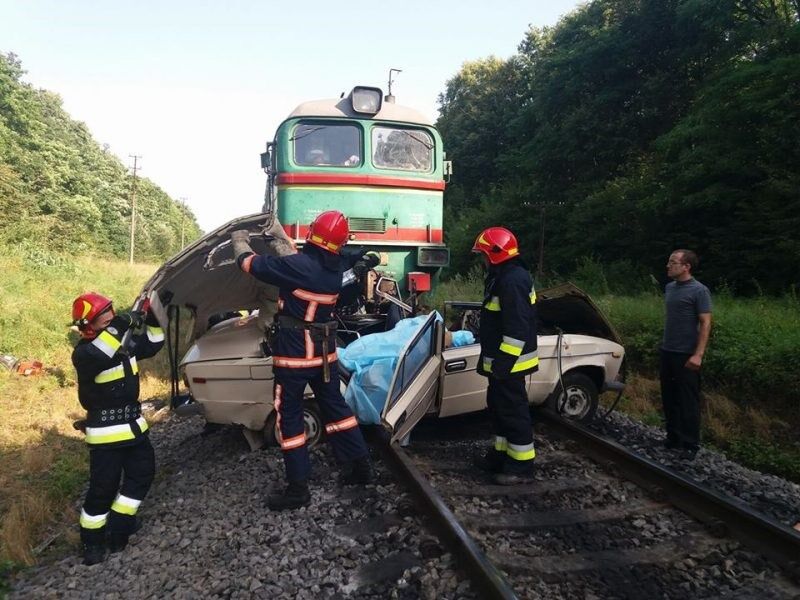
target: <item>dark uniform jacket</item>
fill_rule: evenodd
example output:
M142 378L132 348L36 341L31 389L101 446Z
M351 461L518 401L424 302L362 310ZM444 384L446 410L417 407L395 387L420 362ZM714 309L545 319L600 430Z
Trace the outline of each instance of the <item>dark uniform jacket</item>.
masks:
M277 257L264 255L254 255L250 261L243 261L242 268L261 281L278 286L279 294L277 320L283 323L278 333L271 342L274 367L305 368L322 367L322 339L312 339L312 331L303 328L303 324L333 322L333 313L342 285L342 272L351 266L349 259L320 249L307 243L298 254ZM328 362L337 360L335 340L336 329L334 325L328 343Z
M139 396L139 370L138 359L149 358L158 352L164 343L163 330L156 323L155 319L150 316L145 331L131 338L127 351L121 348L122 339L128 328L127 321L116 316L106 329L102 330L94 340L82 339L75 347L72 356L78 379L78 397L83 408L87 411L86 442L94 446L123 446L136 444L149 427L140 413Z
M524 375L538 370L536 315L536 295L530 274L520 259L514 259L490 268L485 281L483 306L481 311L480 330L481 354L478 365L478 373L502 379Z

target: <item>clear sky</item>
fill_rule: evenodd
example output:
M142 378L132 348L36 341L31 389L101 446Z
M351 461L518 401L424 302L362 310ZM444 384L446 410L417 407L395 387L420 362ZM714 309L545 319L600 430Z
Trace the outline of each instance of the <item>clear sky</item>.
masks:
M386 88L389 67L402 69L392 87L398 103L414 107L435 119L438 95L464 62L493 55L505 58L513 54L529 25L550 26L581 3L576 0L495 0L368 2L197 0L88 1L0 0L0 51L19 55L29 83L59 93L71 117L85 122L98 142L105 143L129 166L131 154L142 155L140 175L149 177L175 199L185 197L204 231L212 230L233 218L261 210L265 179L258 156L282 119L301 101L337 97L357 84Z

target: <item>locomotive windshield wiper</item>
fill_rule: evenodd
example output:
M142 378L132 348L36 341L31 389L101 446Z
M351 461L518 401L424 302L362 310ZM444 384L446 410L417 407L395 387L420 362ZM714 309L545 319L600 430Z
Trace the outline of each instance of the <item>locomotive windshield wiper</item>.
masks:
M429 150L433 148L433 144L428 142L424 139L417 137L408 131L400 130L405 135L411 138L424 146Z
M290 137L290 141L295 141L303 138L319 130L327 128L327 126L319 126L311 128L304 130L301 134Z

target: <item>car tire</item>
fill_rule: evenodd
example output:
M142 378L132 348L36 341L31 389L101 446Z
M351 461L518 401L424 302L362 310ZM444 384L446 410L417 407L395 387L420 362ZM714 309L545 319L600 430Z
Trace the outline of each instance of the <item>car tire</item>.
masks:
M563 394L560 382L548 400L548 408L566 418L582 422L590 422L594 417L598 407L598 388L592 379L584 373L577 371L573 371L563 374L563 382L567 392L567 399L562 410Z
M321 441L324 435L324 425L319 407L314 398L304 398L303 417L305 425L305 430L307 438L306 445L310 448L314 446ZM277 411L273 410L268 419L265 428L265 439L268 446L280 446L279 442L277 422Z

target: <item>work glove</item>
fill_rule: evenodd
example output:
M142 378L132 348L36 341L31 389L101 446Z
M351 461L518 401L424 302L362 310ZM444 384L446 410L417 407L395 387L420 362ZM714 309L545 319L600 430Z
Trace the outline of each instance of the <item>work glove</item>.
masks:
M365 263L368 269L372 269L380 264L381 260L380 256L374 252L369 252L363 256L362 259Z
M241 264L241 259L245 256L253 253L253 251L249 244L250 234L248 230L235 230L231 232L231 240L234 256L238 264Z
M360 280L365 276L367 272L380 264L380 257L374 253L367 253L353 265L353 271Z
M139 311L131 311L127 313L120 313L115 316L109 324L109 328L113 327L120 335L129 329L136 329L142 326L145 317L144 314Z
M296 248L293 242L286 233L277 217L272 219L270 226L264 233L267 245L275 256L284 256L294 254L297 252Z

